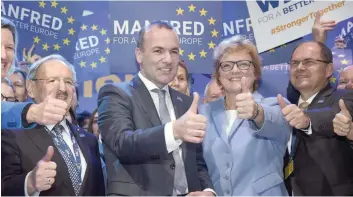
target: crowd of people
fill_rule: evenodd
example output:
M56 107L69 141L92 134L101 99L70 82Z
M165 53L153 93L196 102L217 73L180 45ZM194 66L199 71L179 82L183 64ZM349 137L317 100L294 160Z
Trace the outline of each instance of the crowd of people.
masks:
M329 80L334 70L332 51L325 45L326 33L335 26L335 21L321 21L318 13L313 28L314 40L299 44L289 57L290 77L286 99L281 95L265 98L257 91L260 85L262 66L256 46L243 36L232 36L221 41L216 47L213 54L214 74L205 88L204 99L191 90L187 65L180 59L179 52L180 46L178 34L168 22L155 21L142 28L139 34L135 54L140 70L131 81L104 85L99 91L97 110L76 114L76 109L79 104L76 73L73 65L60 55L54 54L44 57L30 55L26 58L30 65L27 70L21 69L16 57L18 37L15 25L5 17L1 19L1 79L2 116L1 133L2 183L1 194L22 196L53 195L77 196L82 195L97 196L112 195L155 196L187 195L192 196L231 196L244 195L248 196L269 195L273 196L296 195L353 195L353 65L341 70L338 88L331 87Z

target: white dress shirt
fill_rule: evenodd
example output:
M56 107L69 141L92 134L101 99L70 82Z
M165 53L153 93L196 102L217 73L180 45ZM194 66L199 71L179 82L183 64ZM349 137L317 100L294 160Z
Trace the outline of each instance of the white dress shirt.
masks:
M229 135L229 134L231 131L231 129L235 120L237 119L237 110L227 110L225 111L226 115L226 133L228 137Z
M73 143L71 139L70 129L66 123L66 120L64 120L59 124L62 125L64 128L64 130L62 134L63 135L63 139L70 149L72 153L73 154L74 154ZM87 166L86 160L85 159L79 146L79 151L81 162L81 180L83 181L85 174ZM24 186L25 188L25 195L28 196L29 196L27 192L27 183L28 175L31 173L29 172L26 177ZM54 127L55 125L47 125L45 126L50 132ZM39 196L40 192L36 192L31 196ZM54 152L54 154L61 154L58 152Z
M165 140L168 153L170 153L177 149L179 149L179 152L181 158L182 156L182 149L179 148L183 141L179 140L181 139L175 140L173 132L172 122L167 122L169 123L166 123L164 128ZM145 77L139 71L138 75L148 90L154 103L157 112L160 117L159 110L159 97L157 93L152 91L154 89L159 89L156 85ZM168 85L167 85L160 89L166 90L165 95L166 103L167 107L171 120L171 121L176 120L175 112L169 91L169 89ZM209 188L206 189L202 191L209 191L215 194L216 195L215 191ZM186 192L188 192L188 188L187 187Z

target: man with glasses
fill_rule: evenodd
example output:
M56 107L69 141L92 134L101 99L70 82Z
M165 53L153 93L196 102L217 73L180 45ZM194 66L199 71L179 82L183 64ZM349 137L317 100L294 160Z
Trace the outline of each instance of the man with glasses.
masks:
M290 80L294 87L300 95L294 102L298 105L291 105L283 106L282 112L286 119L293 128L293 134L291 138L292 145L290 150L294 165L288 170L286 175L292 175L292 183L294 195L353 195L353 151L350 147L349 142L346 138L337 135L334 131L332 120L340 110L338 103L341 97L352 115L353 109L353 92L349 91L336 90L330 86L329 79L333 73L332 54L331 50L323 44L319 42L312 41L300 44L294 51L289 62L290 66Z
M12 102L18 102L18 101L15 96L15 93L14 88L10 80L6 78L2 78L1 81L1 101Z
M105 195L105 190L97 139L91 134L70 123L65 119L60 119L62 120L50 125L39 125L32 129L14 131L10 130L3 130L1 139L2 157L1 173L2 183L2 195L31 196L43 195L62 196L101 196ZM32 64L29 70L27 85L28 94L36 103L40 103L49 97L55 98L71 106L76 80L76 73L73 66L60 55L50 55ZM57 106L54 110L63 110ZM66 114L68 109L61 113Z

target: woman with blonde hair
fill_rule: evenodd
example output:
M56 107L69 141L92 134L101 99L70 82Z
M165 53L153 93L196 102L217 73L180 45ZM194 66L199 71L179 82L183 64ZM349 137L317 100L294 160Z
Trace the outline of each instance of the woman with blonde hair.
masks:
M174 79L168 85L172 87L174 89L186 95L190 96L189 81L189 75L188 70L184 61L182 60L179 61L178 69L177 73Z
M200 114L205 115L207 119L206 134L203 143L203 152L204 158L208 167L209 174L214 185L217 195L235 196L240 195L252 196L265 195L277 196L288 195L283 179L283 159L289 138L290 132L290 127L282 115L281 110L276 98L264 98L257 90L261 76L261 65L260 58L255 46L248 40L241 36L235 36L224 40L217 46L214 52L215 66L214 74L215 78L224 91L225 96L215 101L205 104L200 107Z

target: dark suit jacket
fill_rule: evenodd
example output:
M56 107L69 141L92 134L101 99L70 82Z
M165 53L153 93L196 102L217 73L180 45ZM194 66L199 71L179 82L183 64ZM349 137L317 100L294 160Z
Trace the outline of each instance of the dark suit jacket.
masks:
M107 165L108 183L107 195L132 195L136 196L147 195L172 195L173 189L174 172L175 166L173 156L167 152L164 131L164 126L161 122L152 99L148 90L139 77L135 76L129 83L108 84L101 88L98 99L99 127L102 132L103 141L106 146L104 152ZM189 192L202 190L206 188L213 188L212 184L209 178L206 165L202 155L202 149L201 144L183 143L182 149ZM192 102L191 98L170 88L169 89L177 118L183 115L188 109Z
M9 195L24 196L24 184L26 175L32 170L33 170L37 163L46 153L48 146L54 146L54 155L52 159L57 165L57 172L54 183L51 189L41 192L40 195L63 196L74 196L75 194L66 164L64 160L53 142L51 137L43 126L38 126L32 129L11 131L13 130L2 130L1 133L1 152L2 166L1 165L2 186L1 195ZM76 139L85 158L87 165L86 171L81 188L80 195L99 196L105 195L105 191L101 165L98 149L98 143L96 137L80 128L67 122Z
M309 106L306 114L310 117L313 131L312 135L308 135L301 130L296 130L296 138L294 162L295 182L300 191L297 190L293 187L295 195L309 195L313 196L328 195L353 195L353 151L350 147L349 140L345 137L338 136L333 131L333 125L332 121L336 114L340 112L338 102L341 97L353 116L353 91L333 89L329 84L325 88L320 91Z

